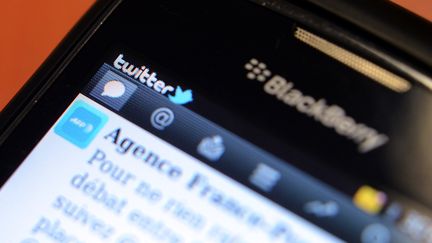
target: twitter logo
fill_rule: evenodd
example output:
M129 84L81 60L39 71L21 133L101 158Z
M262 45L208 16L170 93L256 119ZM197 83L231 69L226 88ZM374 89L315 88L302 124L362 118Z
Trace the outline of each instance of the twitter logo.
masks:
M172 102L176 104L183 105L193 101L192 90L188 89L183 91L181 87L179 86L177 86L175 91L175 95L168 95L169 100Z

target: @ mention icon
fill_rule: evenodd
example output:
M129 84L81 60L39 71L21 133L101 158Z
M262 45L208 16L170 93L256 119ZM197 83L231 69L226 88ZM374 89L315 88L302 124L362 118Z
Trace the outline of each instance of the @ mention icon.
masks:
M163 130L167 127L171 125L173 122L175 117L173 111L168 108L164 107L156 109L152 114L150 120L153 127L159 130Z

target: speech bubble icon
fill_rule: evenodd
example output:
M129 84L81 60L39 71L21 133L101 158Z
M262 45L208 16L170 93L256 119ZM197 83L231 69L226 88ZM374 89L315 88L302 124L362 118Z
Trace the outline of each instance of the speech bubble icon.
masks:
M104 89L101 95L102 96L106 96L110 97L115 98L121 97L125 93L126 89L125 85L121 82L116 80L111 80L105 84Z

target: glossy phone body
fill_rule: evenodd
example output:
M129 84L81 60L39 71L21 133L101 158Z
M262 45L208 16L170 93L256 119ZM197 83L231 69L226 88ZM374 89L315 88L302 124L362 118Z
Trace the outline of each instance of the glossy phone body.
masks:
M432 130L429 112L432 102L431 55L431 24L387 2L349 3L345 1L211 1L204 4L169 1L101 1L96 4L2 113L0 123L0 166L1 170L0 213L14 223L2 225L10 233L0 236L0 241L41 242L219 242L349 242L401 242L430 240L432 196L430 192L432 151L429 147Z

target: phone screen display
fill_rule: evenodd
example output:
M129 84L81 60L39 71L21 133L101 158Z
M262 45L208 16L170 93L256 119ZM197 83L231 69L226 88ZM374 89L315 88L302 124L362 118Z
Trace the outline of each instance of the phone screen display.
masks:
M221 242L228 239L238 242L306 241L339 242L338 238L326 232L204 163L202 159L219 167L238 156L244 158L238 162L249 168L253 161L256 168L250 171L249 180L257 189L270 192L281 180L283 171L278 168L277 159L180 105L195 101L194 91L180 86L170 86L169 80L161 81L154 71L146 68L131 69L118 66L127 57L121 54L114 62L102 66L90 84L88 91L79 95L44 137L3 188L1 214L8 218L20 218L22 227L13 227L6 239L12 242L25 242L26 237L56 242ZM17 212L13 209L17 202L27 202L31 199L31 206ZM173 140L189 148L184 150L166 140ZM131 116L135 123L122 117L123 113L127 116ZM130 70L144 70L141 76ZM240 156L247 151L252 154ZM23 188L33 188L31 192Z
M425 241L429 239L429 207L432 197L425 188L430 180L427 161L432 157L428 141L427 109L432 102L429 90L401 72L360 51L353 50L312 28L251 3L238 1L226 8L218 4L203 13L157 3L147 4L152 11L141 17L142 3L127 2L119 6L59 76L58 81L41 100L39 105L23 123L27 131L39 126L40 134L31 135L35 144L25 153L19 149L21 133L11 134L15 142L0 152L21 155L20 165L6 181L0 191L0 213L3 217L0 226L6 234L0 234L0 241L27 243L50 242L72 243L95 242L129 243L144 242L190 243L209 242L221 243L266 242L389 242ZM43 116L49 108L57 103L57 115ZM198 18L207 26L203 30L191 23ZM146 23L140 30L132 23L138 19ZM227 13L222 20L218 13L220 7ZM239 15L238 8L248 9ZM141 38L133 38L139 31Z

